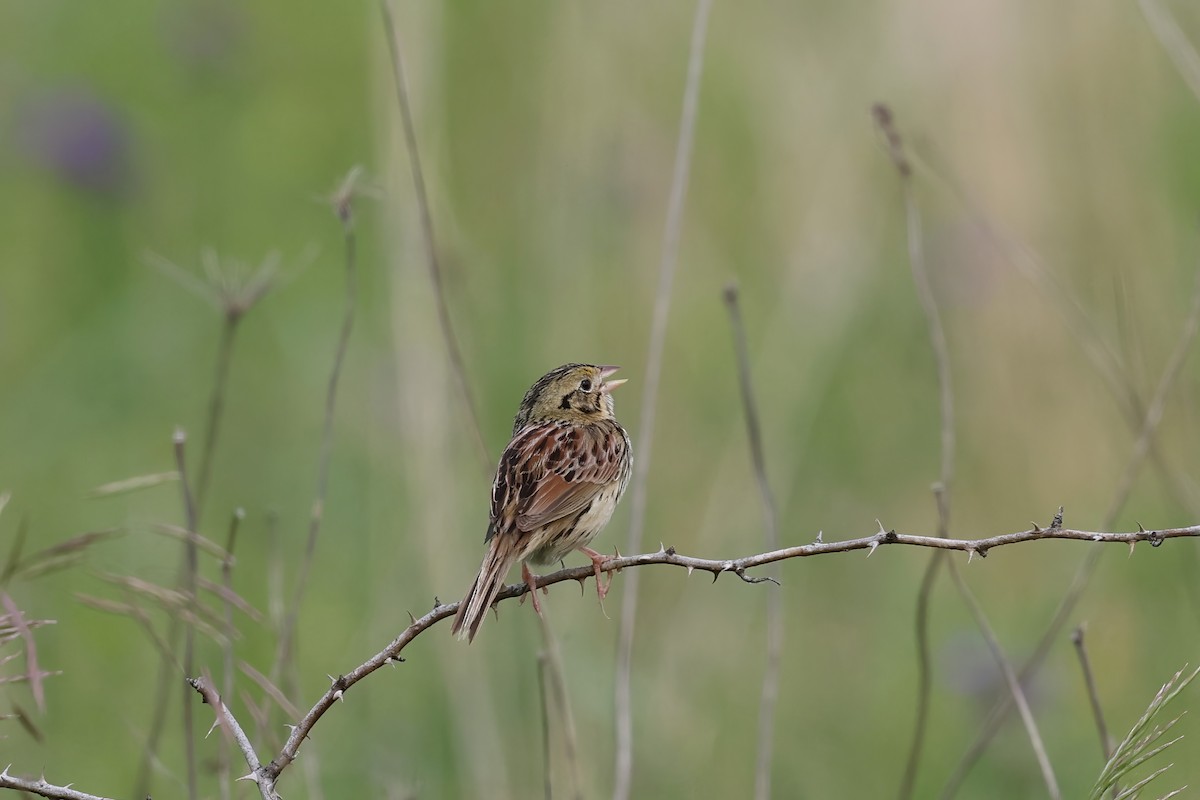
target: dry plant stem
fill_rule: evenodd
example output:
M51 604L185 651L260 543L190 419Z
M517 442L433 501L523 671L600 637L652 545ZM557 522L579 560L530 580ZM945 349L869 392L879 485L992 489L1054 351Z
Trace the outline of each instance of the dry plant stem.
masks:
M928 717L932 694L932 656L929 638L929 609L933 587L945 560L945 553L940 551L931 556L923 575L917 598L915 632L918 674L918 689L913 733L898 796L899 800L911 800L915 787L916 778L927 731Z
M646 515L648 480L655 423L658 390L662 369L663 354L688 185L708 22L713 0L697 0L689 51L688 66L659 269L659 281L655 298L643 385L640 427L633 469L631 496L631 520L627 546L631 553L641 549ZM634 572L626 580L619 627L614 697L615 719L614 800L628 800L631 791L633 766L632 675L632 655L638 599L638 575Z
M537 668L542 729L543 735L544 796L545 800L552 800L553 796L552 785L551 755L551 735L549 719L549 700L545 674L548 655L543 651L538 654L537 661Z
M292 658L296 623L310 573L323 517L332 452L333 430L339 382L354 323L357 297L357 239L348 196L334 205L343 229L345 289L342 322L326 392L323 425L318 457L316 482L305 547L292 600L283 621L271 675L277 677L285 664Z
M235 630L233 619L233 604L227 596L224 602L224 618L226 639L222 649L223 661L223 697L233 697L234 658L233 641ZM226 556L222 561L221 573L222 577L222 585L228 592L232 593L233 552L240 523L244 516L244 511L239 508L232 514L225 546ZM231 794L229 777L231 754L227 739L220 754L218 772L218 783L223 800L229 800Z
M546 759L546 776L547 798L550 790L549 702L551 695L561 714L561 734L567 770L570 781L570 797L574 800L583 800L582 780L579 765L577 737L574 717L566 685L565 674L560 647L549 620L548 614L544 609L539 618L544 647L544 658L539 658L539 676L548 678L543 700L544 708L544 723L547 736Z
M460 395L464 400L483 471L490 475L494 467L482 431L470 382L467 377L463 358L450 316L438 250L418 148L401 47L389 0L381 0L380 4L394 79L397 98L408 155L411 175L427 252L427 260L441 332Z
M910 269L918 299L927 322L928 332L936 366L940 404L940 464L939 481L934 487L938 513L938 537L948 537L950 528L950 487L954 477L955 426L954 399L950 368L950 356L947 340L924 256L922 220L913 190L913 173L889 107L879 104L874 107L873 115L901 181ZM932 686L932 666L928 630L930 599L945 554L938 552L933 555L926 567L918 593L915 621L915 633L918 661L918 683L917 706L911 743L898 795L899 800L909 800L912 796L925 739Z
M1073 632L1071 637L1079 660L1084 681L1100 740L1104 762L1108 761L1112 753L1113 743L1106 726L1102 708L1084 641L1084 626L1079 626Z
M1003 674L1014 702L1018 709L1034 751L1051 800L1061 800L1061 793L1034 718L1019 681L1010 662L1006 657L981 607L962 577L955 562L950 562L948 566L950 575L969 608L983 634L989 648Z
M176 467L179 474L186 527L189 532L195 533L197 528L196 505L189 485L185 454L186 434L181 428L176 428L173 439ZM190 699L185 688L182 717L183 724L189 800L197 800L198 795L193 724ZM190 610L194 613L197 594L198 550L194 538L185 542L185 558L184 589L189 599ZM192 674L194 666L195 628L191 623L184 626L184 646L183 667L186 674Z
M24 614L16 603L6 591L0 590L0 602L10 623L22 640L24 648L25 676L30 686L31 693L40 712L45 712L45 698L42 678L48 673L43 673L39 665L36 644L30 625L26 620Z
M197 524L191 530L196 531L210 480L214 453L219 436L236 336L246 309L235 304L228 304L223 308L224 320L215 368L196 487ZM148 794L150 763L156 755L165 719L173 668L167 661L160 663L156 694L155 710L140 768L136 795ZM173 617L168 626L167 641L174 642L178 639L180 620Z
M187 678L187 685L201 695L203 701L213 709L217 722L233 740L241 751L250 770L247 779L256 783L263 800L279 800L279 795L275 792L273 783L259 780L262 767L254 748L241 726L207 677Z
M737 286L731 285L725 288L724 298L730 318L751 458L763 508L765 540L768 549L779 549L778 510L767 477L761 430L750 372L748 349L744 325L739 308ZM782 587L777 584L768 588L766 657L759 711L758 746L755 771L755 800L767 800L771 795L771 770L774 734L774 720L779 691L779 678L783 641ZM779 572L776 567L768 573L778 579Z
M54 800L111 800L111 798L91 794L73 789L70 785L62 786L50 784L43 778L37 780L20 778L9 774L7 766L0 774L0 789L10 789Z
M202 510L211 478L213 458L219 435L227 391L228 381L234 347L242 313L235 308L226 308L221 334L205 430L200 462L197 471L196 488L195 492L198 518Z
M599 566L603 573L656 564L680 567L692 572L698 570L712 574L714 582L723 574L731 573L748 583L763 583L771 579L748 575L746 570L784 560L868 549L868 556L882 545L902 545L960 551L983 557L993 548L1038 540L1074 540L1098 543L1162 543L1168 539L1200 536L1200 525L1189 527L1148 531L1116 532L1087 531L1063 528L1039 528L971 540L950 539L933 536L909 535L883 530L868 536L837 542L816 542L733 559L713 560L680 555L672 547L639 555L610 558ZM334 678L329 688L292 729L279 755L259 770L260 779L274 781L296 758L301 745L317 722L353 686L383 666L402 662L401 653L417 637L438 623L455 615L459 603L437 604L430 612L416 619L385 648L349 672ZM568 581L585 582L594 578L593 566L589 564L537 576L536 587L541 588ZM530 590L524 582L505 586L497 596L497 603L523 596Z
M1153 448L1154 436L1162 419L1166 401L1179 376L1200 330L1200 273L1198 273L1190 311L1179 339L1169 359L1146 411L1128 463L1115 491L1114 499L1106 514L1102 527L1111 527L1127 501L1139 468ZM1027 682L1037 671L1065 625L1095 572L1100 555L1098 549L1085 554L1051 621L1034 651L1019 672L1021 683ZM1012 707L1010 699L1006 697L1001 699L988 715L979 733L960 761L942 791L941 800L948 800L956 794L970 771L1003 723Z

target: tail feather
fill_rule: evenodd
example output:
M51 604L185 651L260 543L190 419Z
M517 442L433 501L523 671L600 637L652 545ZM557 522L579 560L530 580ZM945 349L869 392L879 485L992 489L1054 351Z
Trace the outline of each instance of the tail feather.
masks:
M502 540L498 537L492 539L492 546L485 557L477 575L466 595L460 603L451 630L458 639L474 640L479 628L504 584L507 574L517 559L517 553L511 548L502 546Z

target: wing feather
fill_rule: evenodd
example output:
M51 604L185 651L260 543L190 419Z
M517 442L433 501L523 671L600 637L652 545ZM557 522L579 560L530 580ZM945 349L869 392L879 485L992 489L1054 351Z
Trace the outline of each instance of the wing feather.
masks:
M493 490L490 536L505 530L532 531L558 519L578 513L586 507L602 489L620 477L624 456L625 438L606 427L544 423L529 426L518 433L502 456Z

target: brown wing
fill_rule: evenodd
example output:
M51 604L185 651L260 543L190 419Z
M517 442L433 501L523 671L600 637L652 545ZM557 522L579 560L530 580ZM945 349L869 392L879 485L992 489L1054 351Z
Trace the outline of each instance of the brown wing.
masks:
M557 519L579 513L602 488L620 477L624 457L625 439L618 431L608 426L583 426L558 423L546 423L527 427L514 438L502 457L493 489L491 522L488 539L497 532L514 528L523 532L531 531Z

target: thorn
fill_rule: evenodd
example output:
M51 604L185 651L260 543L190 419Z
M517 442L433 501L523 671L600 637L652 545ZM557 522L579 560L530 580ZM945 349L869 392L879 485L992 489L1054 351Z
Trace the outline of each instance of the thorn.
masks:
M871 543L867 558L871 557L878 547L880 543L876 540Z
M1036 533L1041 533L1042 531L1039 525L1035 522L1031 522L1032 527L1032 531Z
M213 731L218 728L219 724L219 718L215 718L212 724L206 733L204 737L206 739L210 736Z
M666 550L665 544L660 540L660 549L658 552L661 554L665 554Z
M1104 536L1100 533L1096 533L1091 537L1092 541L1100 542L1104 540Z
M411 611L409 611L405 613L407 613L410 619L412 625L414 625L418 622L414 616Z
M1134 539L1129 541L1129 555L1131 558L1134 553L1137 541L1138 540Z
M691 565L687 565L686 570L687 568L687 573L689 577L693 574L695 568Z
M245 775L235 779L235 781L251 781L257 784L260 782L258 775L254 771Z
M823 544L823 530L820 530L817 535L815 539L815 544Z
M1146 532L1144 528L1140 522L1138 522L1137 525L1138 526L1138 530L1141 534Z
M289 730L290 733L294 733L299 726L287 723L284 723L282 726Z
M619 559L623 557L622 556L619 550L619 547L615 547L614 550L615 554L615 558Z
M886 535L887 531L886 530L878 518L874 521L876 521L879 528L879 533Z
M335 700L340 702L344 702L344 691L340 689L335 691L333 696Z

